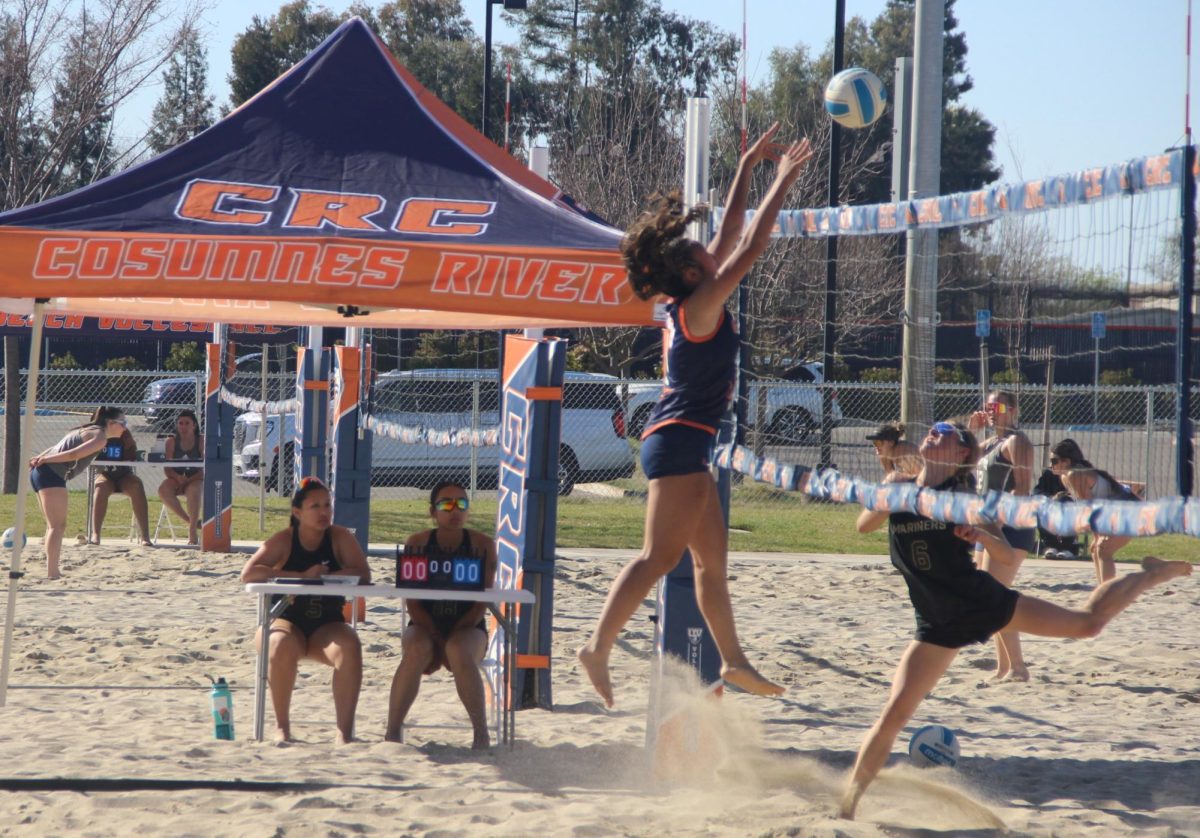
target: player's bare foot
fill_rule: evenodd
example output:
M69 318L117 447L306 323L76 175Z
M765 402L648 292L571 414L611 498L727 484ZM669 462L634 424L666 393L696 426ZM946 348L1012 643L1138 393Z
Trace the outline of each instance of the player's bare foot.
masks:
M1181 576L1191 575L1193 566L1188 561L1166 561L1153 556L1145 556L1141 563L1143 569L1164 581Z
M352 734L348 734L338 730L335 736L335 744L339 746L349 744L356 741Z
M475 730L472 745L472 750L488 750L491 746L489 732L486 727L481 730Z
M401 726L394 731L389 730L385 732L384 740L389 742L404 743L403 727Z
M862 795L864 790L853 784L845 793L839 805L838 817L848 820L853 820L855 815L858 803Z
M278 744L283 744L290 743L293 741L288 728L277 728L274 735L275 742Z
M609 708L614 706L612 687L609 674L607 654L602 654L586 645L577 651L577 658L584 669L593 686Z
M749 693L765 696L780 696L785 692L785 688L768 680L761 675L749 664L745 664L737 666L726 666L721 669L721 679Z
M1028 669L1024 667L1018 667L1020 668L1015 668L1008 673L1003 680L1010 682L1028 682L1030 679L1030 675Z

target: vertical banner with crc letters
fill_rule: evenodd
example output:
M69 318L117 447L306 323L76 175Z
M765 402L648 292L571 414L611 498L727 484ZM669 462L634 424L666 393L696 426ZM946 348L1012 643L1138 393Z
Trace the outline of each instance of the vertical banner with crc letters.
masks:
M300 406L296 413L295 434L292 443L295 486L302 477L313 476L328 484L326 446L329 421L330 353L326 347L315 348L299 347L298 352L297 377L297 398ZM279 456L284 458L285 452L281 449ZM294 486L287 491L294 491Z
M331 466L331 488L334 504L334 523L349 528L366 554L368 543L372 432L360 427L361 404L366 390L363 363L364 352L357 347L336 346L336 400L333 418L333 440Z
M550 666L561 409L567 342L556 339L537 340L511 335L506 337L501 396L502 400L496 541L498 560L497 588L532 590L537 599L534 605L517 607L515 621L517 633L517 671L512 674L512 700L517 708L538 707L552 710ZM492 633L489 657L501 662L501 628ZM492 674L491 689L498 690L503 682L499 665Z
M227 552L231 549L231 533L233 469L232 461L235 408L221 400L220 393L223 385L234 373L235 344L226 341L224 365L222 365L221 344L207 343L207 373L204 408L204 460L201 549L206 551Z

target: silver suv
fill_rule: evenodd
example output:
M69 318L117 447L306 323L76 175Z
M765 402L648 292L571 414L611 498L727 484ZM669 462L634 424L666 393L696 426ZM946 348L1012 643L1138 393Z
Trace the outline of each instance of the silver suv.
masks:
M487 429L500 425L498 373L491 370L430 369L386 372L377 378L371 411L379 418L401 425L440 430L468 428ZM568 371L564 384L559 462L559 494L570 494L577 483L608 481L633 475L634 457L626 438L625 417L615 391L616 377ZM467 480L474 466L479 486L494 486L498 472L500 447L435 446L406 443L376 434L372 450L372 484L430 487L443 478ZM258 439L261 417L256 412L239 415L234 429L235 474L256 483L265 472L269 488L278 487L282 475L284 491L291 484L293 415L268 416L264 458ZM282 423L283 452L280 458L280 427Z
M805 444L813 433L821 430L822 400L820 386L823 382L823 365L819 362L808 362L789 369L789 380L754 380L750 381L746 417L750 427L766 434L768 444L785 446ZM621 388L628 387L627 411L630 435L639 437L663 386L661 381L633 381L618 387L618 398L622 397ZM843 415L835 392L831 396L831 420L836 427L842 421ZM764 422L759 421L759 410L765 410Z

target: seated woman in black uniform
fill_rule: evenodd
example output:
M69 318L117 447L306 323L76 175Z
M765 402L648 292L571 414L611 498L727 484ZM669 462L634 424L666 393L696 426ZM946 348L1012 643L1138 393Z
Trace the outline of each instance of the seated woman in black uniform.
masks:
M405 600L410 621L402 637L402 658L392 681L385 738L390 741L403 741L403 724L419 691L422 674L431 674L444 666L452 673L458 695L467 712L473 728L473 749L487 749L490 745L483 680L478 667L486 651L488 636L484 618L486 606L483 602ZM431 492L429 513L436 527L411 536L406 542L407 547L425 549L431 558L448 558L458 555L480 555L484 557L484 581L487 588L493 587L497 564L494 540L484 534L465 528L469 505L467 494L461 485L447 481L439 484Z
M296 596L270 627L268 679L279 741L291 741L290 704L300 659L309 658L334 668L332 686L335 708L338 744L343 744L353 739L354 718L362 679L362 655L357 633L345 622L343 597ZM362 584L370 583L370 571L365 555L353 534L347 528L333 524L332 496L322 482L312 477L302 479L292 499L291 526L271 536L247 563L240 574L243 583L265 582L277 578L317 578L327 575L356 575Z
M863 510L856 523L859 532L871 532L887 522L892 563L904 577L916 615L916 635L901 658L889 697L880 716L863 743L839 811L843 817L852 818L863 793L886 762L895 739L963 646L984 642L1004 627L1039 636L1085 638L1097 636L1106 624L1145 590L1192 571L1189 562L1167 562L1151 557L1144 558L1141 570L1099 585L1081 609L1068 609L1009 589L972 562L971 545L977 541L995 553L1017 552L1002 540L979 528L936 521L911 513ZM978 459L978 446L972 434L959 425L939 421L919 446L925 465L916 479L917 485L944 491L972 491L971 472ZM901 482L904 478L889 474L889 482Z

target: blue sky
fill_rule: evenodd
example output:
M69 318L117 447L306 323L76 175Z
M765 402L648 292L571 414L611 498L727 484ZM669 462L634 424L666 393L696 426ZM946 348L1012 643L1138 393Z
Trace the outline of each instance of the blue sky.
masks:
M976 87L964 98L998 127L995 152L1006 182L1053 175L1151 154L1182 142L1184 134L1186 0L959 0L954 8L968 45L967 65ZM805 44L814 50L822 50L832 37L835 0L746 0L750 83L765 79L771 49ZM268 16L278 11L281 0L218 0L206 16L209 39L210 83L220 102L228 97L229 48L255 15ZM741 35L743 3L739 0L659 0L665 8ZM884 0L846 0L846 15L874 19L885 5ZM464 0L464 8L482 37L485 0ZM515 40L515 33L501 25L499 5L494 9L495 43ZM350 4L341 0L311 0L339 12ZM156 91L148 104L134 109L148 115ZM136 122L149 118L130 114Z

